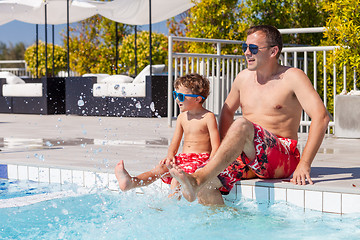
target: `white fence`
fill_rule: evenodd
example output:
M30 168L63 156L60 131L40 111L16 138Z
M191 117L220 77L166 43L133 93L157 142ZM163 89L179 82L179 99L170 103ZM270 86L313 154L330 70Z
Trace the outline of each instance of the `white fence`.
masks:
M236 76L242 69L246 68L246 63L244 55L221 55L221 47L227 44L235 44L239 45L238 49L241 49L242 41L236 41L212 39L201 39L169 36L169 43L168 72L169 76L168 83L168 125L172 127L172 118L178 115L176 104L173 100L172 96L173 86L173 79L188 73L195 72L205 76L210 80L211 88L211 93L206 102L205 107L216 114L220 114L221 108L231 88L232 83ZM328 129L328 133L334 133L334 105L335 95L342 91L346 90L347 82L353 80L353 89L356 89L356 74L348 76L346 66L340 70L334 65L331 72L326 66L327 58L333 53L337 46L321 46L317 47L284 47L280 59L281 64L296 67L301 69L306 73L323 100L324 104L331 114L332 118ZM217 50L217 54L183 53L173 52L173 44L178 41L211 43ZM308 132L311 120L304 112L302 115L299 132ZM317 28L315 32L323 31L325 28ZM236 112L241 115L241 108ZM336 77L342 75L343 80ZM285 30L281 33L288 33ZM343 89L338 89L340 85Z
M18 76L26 76L30 77L31 75L32 74L25 69L27 69L27 65L25 61L26 60L0 60L0 71L6 72L10 72ZM13 64L20 65L22 66L20 67L9 67L9 64L15 65Z
M16 75L16 76L25 77L34 77L36 76L32 76L31 72L27 71L27 65L25 60L0 60L0 72L10 72ZM56 77L67 77L68 75L68 73L65 71L61 71L56 74ZM70 76L79 76L79 74L75 72L70 70L69 75L70 73ZM7 67L11 64L15 64L22 65L21 67ZM50 75L52 72L52 71L48 69Z

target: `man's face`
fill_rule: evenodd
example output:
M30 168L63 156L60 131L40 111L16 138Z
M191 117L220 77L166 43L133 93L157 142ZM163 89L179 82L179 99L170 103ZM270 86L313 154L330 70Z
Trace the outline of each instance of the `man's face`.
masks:
M261 32L262 31L258 31L248 36L246 41L247 47L246 51L244 53L247 60L248 68L249 70L253 71L259 69L259 67L263 66L269 60L271 53L271 48L267 42L265 33Z

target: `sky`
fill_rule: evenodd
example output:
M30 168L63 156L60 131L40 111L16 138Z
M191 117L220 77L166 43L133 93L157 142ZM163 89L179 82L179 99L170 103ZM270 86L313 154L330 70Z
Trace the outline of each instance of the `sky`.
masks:
M32 45L36 40L36 25L34 24L25 23L20 21L14 21L0 26L0 42L6 43L8 47L11 43L13 46L22 41L26 46ZM54 37L55 39L55 44L62 45L62 42L60 34L62 32L66 33L66 24L61 24L59 25L55 25ZM166 21L161 22L153 24L152 29L153 32L161 32L168 36L168 30L166 25ZM39 25L39 40L45 41L45 25ZM48 25L48 35L47 39L49 43L52 43L52 25ZM137 29L148 30L149 26L147 25L142 25Z

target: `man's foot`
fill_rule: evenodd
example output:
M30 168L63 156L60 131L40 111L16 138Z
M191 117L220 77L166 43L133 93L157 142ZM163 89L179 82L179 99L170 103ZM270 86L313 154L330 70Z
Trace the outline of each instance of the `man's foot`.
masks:
M170 174L178 181L180 182L181 186L181 190L184 197L186 199L190 202L193 202L196 198L198 189L196 180L189 174L185 172L178 166L173 163L170 163L166 166L168 166Z
M115 174L119 184L119 186L122 191L126 191L131 189L134 188L134 184L132 180L132 178L126 170L125 171L123 160L122 160L116 165L115 170Z

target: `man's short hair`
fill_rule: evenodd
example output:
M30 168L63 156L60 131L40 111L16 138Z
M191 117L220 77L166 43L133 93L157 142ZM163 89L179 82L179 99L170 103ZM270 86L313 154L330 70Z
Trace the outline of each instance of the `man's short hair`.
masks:
M283 47L283 42L281 34L278 30L278 29L273 26L269 25L257 25L259 26L254 26L248 29L247 34L248 35L250 35L258 31L263 31L261 32L265 33L267 40L267 44L268 42L269 46L278 46L279 50L279 51L276 56L278 58L280 57L281 51Z
M178 88L181 84L184 87L189 88L192 92L194 94L203 96L205 99L202 99L201 103L203 103L207 97L209 96L210 88L209 80L201 75L200 75L196 73L192 73L180 77L176 79L174 83L174 89Z

